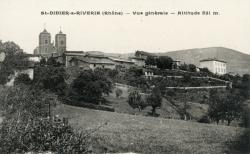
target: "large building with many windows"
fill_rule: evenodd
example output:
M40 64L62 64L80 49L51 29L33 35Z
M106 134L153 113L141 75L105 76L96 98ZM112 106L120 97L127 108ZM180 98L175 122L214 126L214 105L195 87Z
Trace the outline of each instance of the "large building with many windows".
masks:
M226 66L226 62L221 60L219 60L215 58L210 58L206 59L200 60L200 68L209 68L207 69L213 73L220 75L226 74L227 73Z

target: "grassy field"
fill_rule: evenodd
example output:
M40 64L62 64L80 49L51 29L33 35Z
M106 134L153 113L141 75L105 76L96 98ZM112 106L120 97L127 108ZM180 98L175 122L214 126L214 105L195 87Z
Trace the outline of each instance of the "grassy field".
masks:
M159 118L132 115L101 111L82 108L59 104L53 110L53 114L57 114L63 117L68 117L74 128L78 130L85 130L94 129L101 125L104 126L100 129L92 135L92 142L93 148L96 153L111 152L127 152L150 153L186 153L184 154L199 153L203 154L206 153L236 153L236 151L232 151L229 147L243 131L242 128L212 125L213 124L200 124L195 122L191 122ZM106 121L107 125L103 125Z
M127 89L119 87L119 89L123 89L123 93L121 97L117 98L114 93L115 89L113 91L109 96L105 96L105 99L108 100L110 106L112 106L115 110L115 112L122 113L126 113L134 115L141 115L148 116L151 111L152 107L147 107L141 112L138 111L138 109L134 109L130 106L129 105L127 101L128 93ZM178 111L182 108L183 108L184 103L180 101L171 101L171 102L165 99L163 99L161 108L156 111L159 115L159 117L171 119L180 119L181 117L179 112ZM206 114L208 108L208 104L202 104L194 102L187 102L187 113L189 113L192 117L192 121L196 121L200 119L202 116Z

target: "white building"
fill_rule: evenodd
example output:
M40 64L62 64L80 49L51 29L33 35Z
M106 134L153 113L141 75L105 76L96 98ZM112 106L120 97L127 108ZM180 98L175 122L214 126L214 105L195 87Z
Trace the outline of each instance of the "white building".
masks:
M208 70L215 74L217 74L222 75L227 73L226 68L226 62L224 61L213 58L210 58L206 59L200 60L200 68L208 68Z

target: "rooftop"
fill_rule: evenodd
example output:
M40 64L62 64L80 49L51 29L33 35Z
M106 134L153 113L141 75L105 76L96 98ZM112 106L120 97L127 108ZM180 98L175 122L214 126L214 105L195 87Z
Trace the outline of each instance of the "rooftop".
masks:
M205 59L199 61L201 62L208 61L216 61L220 62L227 63L226 61L215 59L217 58L209 58Z

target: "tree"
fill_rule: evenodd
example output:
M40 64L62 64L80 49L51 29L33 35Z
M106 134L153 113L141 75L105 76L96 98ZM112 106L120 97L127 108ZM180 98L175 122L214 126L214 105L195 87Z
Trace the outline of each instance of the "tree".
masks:
M147 106L145 102L143 100L141 94L137 91L133 91L129 93L128 99L127 101L128 103L133 109L138 108L139 111L141 111Z
M152 115L155 116L156 114L156 108L157 108L161 107L162 103L162 98L160 89L156 88L154 88L152 92L146 99L147 105L151 106L152 108Z
M196 66L193 64L189 64L188 67L190 72L196 72Z
M102 94L107 94L107 95L111 92L112 88L112 83L110 79L103 75L104 74L102 70L101 69L97 69L93 71L91 70L86 70L81 73L73 82L72 85L73 91L77 94L79 99L85 101L93 103L100 103L102 98Z
M210 98L210 102L208 112L209 117L213 120L218 124L220 120L226 120L228 126L234 120L240 118L241 115L243 110L243 100L238 90L236 89L232 89L224 92L223 92L216 90L212 90L211 93Z
M53 57L52 57L48 58L48 59L46 63L48 65L56 67L62 66L62 64L60 62L56 61L57 60ZM42 62L43 61L39 62L42 63Z
M223 119L227 121L227 125L229 126L232 121L236 119L239 119L243 111L243 99L240 95L240 94L237 90L233 89L227 92L227 96L225 100L223 101L222 102L222 111Z
M156 63L157 67L161 69L172 69L173 59L171 57L165 56L159 56L161 57L157 58Z
M219 122L219 121L223 119L223 115L222 110L223 110L223 106L222 102L224 101L225 94L222 93L224 92L221 92L216 89L212 89L210 92L209 101L208 116L209 116L211 120L216 121L217 125Z
M184 63L185 64L182 64L179 66L180 70L188 71L188 65Z
M56 67L48 65L49 66L37 66L34 71L34 85L37 87L45 89L48 89L60 95L63 95L66 87L66 83L65 81L67 77L65 70L63 67Z
M13 42L1 42L0 45L0 52L4 52L6 55L5 59L4 60L1 65L0 74L0 84L5 84L10 80L10 76L13 75L14 75L14 70L18 67L22 66L27 65L27 63L25 59L27 56L17 44Z
M20 84L27 84L25 85L31 84L31 80L32 81L29 76L30 75L26 74L22 73L23 74L19 74L15 79L14 83L15 85Z
M241 85L240 83L241 95L246 99L248 99L250 96L249 97L250 93L250 74L245 74L242 76Z
M156 58L152 56L147 56L146 61L145 59L145 64L148 65L155 66L157 63Z

